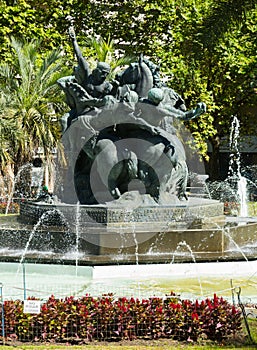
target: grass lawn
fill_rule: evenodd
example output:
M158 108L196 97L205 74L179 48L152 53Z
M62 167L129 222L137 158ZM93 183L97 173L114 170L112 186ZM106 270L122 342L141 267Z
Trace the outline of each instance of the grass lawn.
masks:
M6 220L7 220L12 217L17 216L18 216L18 214L14 214L10 213L12 214L7 213L9 214L1 213L0 212L0 217L3 217L4 218L5 216ZM2 220L4 220L3 218Z
M124 350L146 350L150 348L152 350L161 350L159 349L168 350L182 349L185 350L205 350L209 349L213 350L228 349L238 349L240 348L245 350L250 349L256 349L256 345L252 346L234 346L212 345L187 345L183 344L179 345L178 344L170 345L167 343L163 342L158 345L127 345L129 346L116 344L117 345L103 345L99 344L95 345L86 345L82 346L64 345L60 346L54 345L33 345L29 346L23 345L19 346L12 347L14 346L1 346L1 350L13 349L20 350L64 350L68 349L77 350L119 350L117 349Z

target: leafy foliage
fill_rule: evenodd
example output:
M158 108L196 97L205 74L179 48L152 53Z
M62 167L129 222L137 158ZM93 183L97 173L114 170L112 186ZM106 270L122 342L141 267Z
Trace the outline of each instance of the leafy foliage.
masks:
M200 302L187 300L182 300L173 293L165 299L154 297L142 300L124 297L115 299L111 294L96 298L87 295L79 298L69 297L62 299L56 299L53 295L42 305L40 314L23 314L23 302L18 300L14 301L5 301L4 305L5 321L5 330L7 337L24 341L32 340L37 341L66 341L74 339L78 341L107 340L146 338L152 339L165 338L171 338L183 341L194 341L203 338L221 342L241 329L241 313L221 297L214 295L214 299L207 299Z
M87 39L100 37L105 43L114 44L118 55L138 55L142 53L161 65L161 71L168 84L183 96L189 109L195 106L196 102L203 101L207 104L207 112L200 117L186 124L195 139L199 152L208 162L207 149L207 140L211 143L213 150L210 161L211 180L218 177L218 169L217 156L221 137L229 134L231 116L237 115L240 120L242 134L254 134L257 98L257 65L256 56L257 46L256 23L257 17L256 0L223 0L218 2L213 0L205 0L198 2L191 0L180 1L146 0L91 0L87 1L71 0L66 1L58 0L42 1L24 0L22 1L0 1L1 20L0 33L0 57L8 63L13 62L13 54L9 42L10 37L41 40L40 51L42 55L48 50L61 45L65 54L65 65L71 65L73 52L72 46L67 37L67 29L72 20L80 46L85 47L85 56L95 58L97 49Z

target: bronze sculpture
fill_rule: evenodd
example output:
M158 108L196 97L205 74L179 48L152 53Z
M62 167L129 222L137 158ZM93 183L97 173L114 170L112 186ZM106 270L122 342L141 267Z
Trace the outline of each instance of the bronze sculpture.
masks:
M186 192L188 173L184 148L172 124L174 118L188 120L197 117L206 111L205 103L200 102L194 110L187 111L183 100L179 94L162 84L159 73L159 67L141 55L138 61L131 64L124 70L117 74L114 81L110 82L106 79L111 67L105 62L98 62L97 67L91 72L88 64L83 56L76 40L75 32L71 27L69 32L78 62L78 66L72 76L61 78L58 83L65 93L70 110L63 118L63 138L69 160L70 174L73 178L74 184L78 198L81 204L96 204L117 199L124 193L131 190L129 184L135 180L140 181L144 188L143 193L150 195L157 203L161 202L162 194L174 194L180 199L187 199ZM107 192L107 196L100 195Z

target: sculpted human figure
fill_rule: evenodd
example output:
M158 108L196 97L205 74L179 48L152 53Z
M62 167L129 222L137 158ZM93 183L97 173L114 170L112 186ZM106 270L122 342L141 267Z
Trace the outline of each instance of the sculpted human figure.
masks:
M111 98L117 93L117 86L106 80L107 75L110 73L110 65L105 62L98 62L96 67L92 72L87 61L84 57L77 42L75 32L73 27L69 27L69 37L71 39L78 65L74 70L74 75L66 77L60 78L57 82L61 88L65 93L67 103L72 110L64 116L62 121L63 127L63 131L70 126L72 120L78 116L89 111L93 107L101 107L108 103L109 98Z
M160 88L151 88L148 93L148 97L140 100L141 104L140 107L142 111L141 113L143 118L148 122L153 125L159 126L161 122L164 117L171 117L179 119L185 121L193 119L199 116L206 111L206 105L202 102L197 104L196 108L189 111L184 111L179 108L174 107L170 102L163 102L164 98L164 91ZM152 113L149 113L149 109L146 105L150 105L156 108L152 109ZM143 107L146 106L146 108Z
M104 62L98 62L96 67L92 72L87 61L84 57L79 46L77 42L75 33L73 27L69 27L69 35L71 39L76 57L78 62L78 66L75 69L74 73L77 83L83 87L87 92L90 95L94 98L101 98L108 94L111 94L113 87L109 81L106 81L106 77L110 72L110 67L108 63Z

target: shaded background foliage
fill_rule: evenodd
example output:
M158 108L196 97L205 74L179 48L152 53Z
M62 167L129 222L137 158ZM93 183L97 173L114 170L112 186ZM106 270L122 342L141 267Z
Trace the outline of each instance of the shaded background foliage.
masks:
M2 14L0 21L0 59L12 64L14 54L10 45L9 37L43 40L39 49L41 55L54 48L61 47L64 55L64 65L71 68L74 59L71 44L67 36L67 29L70 24L66 17L71 17L76 31L79 44L83 47L85 56L95 56L95 52L86 42L89 37L102 38L106 41L111 39L115 45L117 58L122 54L133 55L142 53L160 65L163 76L168 78L167 84L171 86L184 97L189 109L201 100L206 102L208 111L196 120L188 122L187 125L194 137L198 148L205 162L209 163L208 167L212 179L219 177L218 156L221 136L228 135L232 116L237 115L240 120L242 134L255 135L257 91L257 61L256 57L257 41L257 11L255 1L249 0L196 1L192 0L119 0L91 0L87 1L71 0L63 1L59 0L39 1L32 0L0 1L0 10ZM207 139L214 150L209 160L207 154Z

